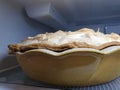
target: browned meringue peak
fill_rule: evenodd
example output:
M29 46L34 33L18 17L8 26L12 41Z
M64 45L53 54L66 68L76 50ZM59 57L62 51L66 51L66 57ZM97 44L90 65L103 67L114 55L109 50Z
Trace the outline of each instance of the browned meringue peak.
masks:
M59 45L66 44L72 42L84 42L88 44L98 46L108 42L116 41L120 42L120 37L119 35L114 33L108 34L106 34L106 35L98 31L96 32L92 29L84 28L73 32L71 31L65 32L61 30L58 31L54 33L51 33L39 34L34 37L28 37L28 39L21 43L19 44L24 45L26 45L38 43L43 43L53 45Z

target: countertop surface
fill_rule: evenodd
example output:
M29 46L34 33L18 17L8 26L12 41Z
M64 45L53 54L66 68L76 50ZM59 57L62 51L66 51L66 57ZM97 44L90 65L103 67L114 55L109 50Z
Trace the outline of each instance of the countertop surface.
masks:
M20 69L19 67L14 69L3 73L0 73L0 90L60 90L58 89L67 90L120 90L120 77L119 77L116 79L110 82L98 85L93 86L81 87L67 87L65 86L63 87L52 85L47 84L42 82L38 82L30 79L30 78L25 75L21 68Z
M59 89L54 89L46 88L38 87L28 86L20 85L12 84L0 83L0 90L57 90Z

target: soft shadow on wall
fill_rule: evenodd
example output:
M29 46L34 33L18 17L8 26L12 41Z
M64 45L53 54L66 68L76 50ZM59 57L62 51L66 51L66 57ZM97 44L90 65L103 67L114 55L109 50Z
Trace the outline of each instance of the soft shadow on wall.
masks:
M28 16L24 8L22 11L24 20L29 24L29 26L37 30L40 30L40 33L44 33L49 32L54 32L57 31L53 28L49 26L39 22L39 21L33 19ZM41 29L43 29L43 31L41 32Z
M12 2L8 2L5 0L0 0L0 13L1 11L0 18L0 70L4 69L17 65L17 61L14 55L8 55L8 47L7 49L8 44L17 43L18 43L25 38L27 38L29 36L33 36L37 34L42 33L49 31L51 31L54 29L49 28L46 26L41 24L36 21L33 20L25 15L25 11L20 7L19 6L19 5L11 3Z
M18 65L17 61L15 56L11 55L12 56L7 55L5 56L4 56L0 62L0 70L5 70L3 69L9 68L16 67L16 65Z

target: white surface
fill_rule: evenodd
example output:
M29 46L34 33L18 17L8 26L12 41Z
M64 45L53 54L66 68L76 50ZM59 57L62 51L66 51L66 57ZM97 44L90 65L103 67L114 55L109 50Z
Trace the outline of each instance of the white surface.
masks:
M11 1L17 2L22 4L24 8L36 5L41 6L41 4L46 3L51 3L51 4L59 13L65 20L68 24L68 29L63 29L66 30L74 30L78 29L82 27L86 27L95 29L96 31L96 28L100 27L102 32L104 28L104 27L106 24L115 23L120 23L120 10L119 8L120 4L120 0L13 0Z
M95 25L96 21L98 23L110 23L116 21L114 22L118 21L119 23L120 17L120 8L119 10L120 4L120 0L15 0L21 3L25 6L36 4L36 3L39 4L43 2L52 2L52 3L55 7L66 20L70 23L80 24L78 25L89 23L89 24L94 23Z
M57 90L59 89L55 89L45 88L38 87L26 86L22 85L10 84L0 83L0 90Z
M42 4L36 3L38 4L34 4L25 6L25 8L27 12L28 16L38 21L47 25L56 29L64 29L68 27L68 26L65 20L60 14L52 5L51 3L40 3Z

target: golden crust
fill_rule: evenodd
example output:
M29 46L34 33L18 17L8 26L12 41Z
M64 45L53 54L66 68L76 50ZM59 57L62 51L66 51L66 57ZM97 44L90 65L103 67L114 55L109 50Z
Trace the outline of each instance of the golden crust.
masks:
M115 46L119 46L120 44L120 42L114 42L106 43L100 46L96 46L90 45L86 43L76 43L72 42L74 43L65 44L60 46L52 46L45 44L36 44L28 45L20 47L18 47L20 46L16 44L12 44L8 46L9 50L10 50L9 53L11 53L18 52L18 51L22 52L34 49L47 49L55 51L63 51L68 49L77 48L92 48L100 50L106 48L106 47Z
M63 51L68 49L77 48L92 48L100 50L101 49L111 46L116 45L120 45L119 38L120 40L120 36L117 34L111 33L113 34L106 34L106 35L100 32L95 32L91 29L87 29L85 28L74 32L68 31L70 32L57 31L59 32L52 33L40 34L34 37L27 37L29 38L25 40L21 43L17 44L12 44L8 45L9 51L10 53L14 53L19 51L22 52L33 49L47 49L55 51ZM83 33L81 34L87 33L84 38L86 38L89 40L84 39L87 41L84 42L84 40L83 41L79 41L83 39L78 40L78 41L71 40L72 37L70 36L69 42L60 44L52 43L52 40L60 40L56 42L60 43L64 41L64 40L68 39L67 35L74 35L74 33L76 37L76 34L80 34L78 33ZM86 42L88 41L90 42L91 37L92 39L91 35L97 36L98 34L99 38L102 37L106 39L106 41L108 40L112 40L111 41L100 44L101 45L96 45L91 41L93 44ZM27 42L34 42L32 43L28 44L30 43ZM62 36L63 37L58 37L58 36ZM94 41L94 37L93 40ZM105 38L109 38L107 39ZM102 40L101 41L102 43Z

